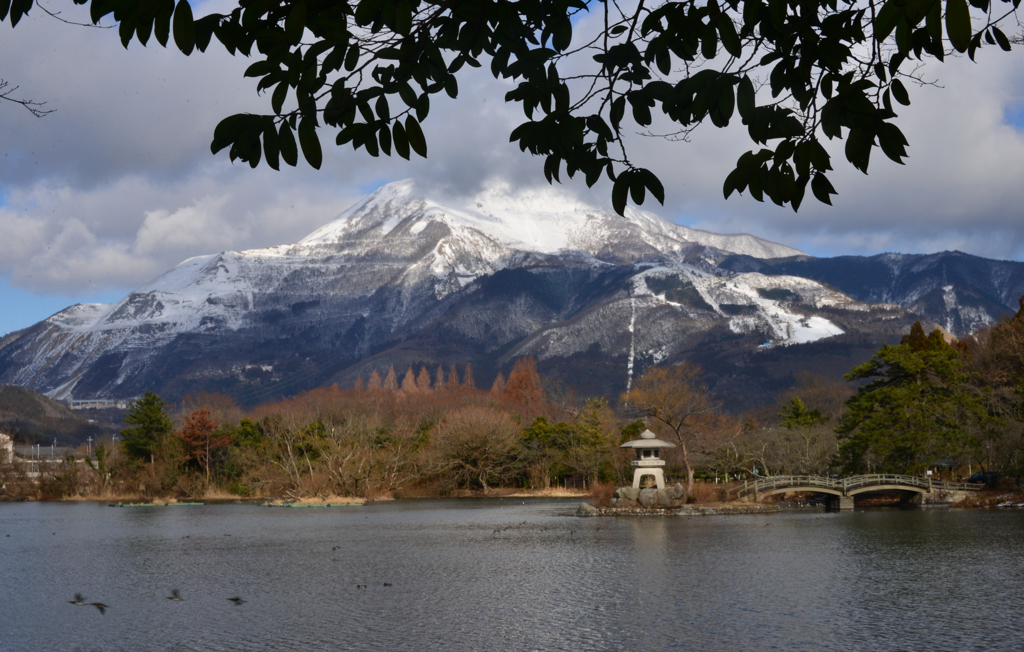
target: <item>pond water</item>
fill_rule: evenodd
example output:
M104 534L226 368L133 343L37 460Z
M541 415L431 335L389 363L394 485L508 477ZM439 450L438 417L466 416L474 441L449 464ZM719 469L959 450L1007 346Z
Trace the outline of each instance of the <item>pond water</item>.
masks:
M1021 511L881 510L834 514L815 511L724 517L575 518L576 501L525 499L400 501L359 507L289 509L236 505L113 508L97 503L0 503L0 650L706 650L972 650L1021 649L1024 643L1024 515ZM68 604L77 594L109 606L104 616L94 607ZM184 600L167 600L175 588Z

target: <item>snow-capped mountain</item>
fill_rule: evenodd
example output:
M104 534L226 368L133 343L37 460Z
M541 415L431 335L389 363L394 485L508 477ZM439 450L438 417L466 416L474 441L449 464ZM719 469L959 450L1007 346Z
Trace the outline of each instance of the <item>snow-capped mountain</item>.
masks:
M733 271L757 271L767 274L788 274L821 281L861 301L898 304L931 320L957 336L963 336L1019 310L1019 299L1024 293L1024 263L986 259L956 251L931 254L901 254L887 253L869 257L845 256L830 258L803 257L785 260L756 260L742 255L721 261L720 267Z
M226 391L249 403L329 382L345 382L391 365L471 363L485 376L520 355L535 355L543 368L571 385L583 368L599 370L584 380L602 392L618 392L643 366L684 358L736 357L763 355L768 348L845 338L846 342L892 338L914 319L896 306L869 306L816 281L762 270L728 269L727 262L743 261L748 267L782 265L808 259L801 251L748 235L720 235L676 225L648 212L629 209L624 218L550 190L516 195L497 185L466 201L440 203L405 181L386 185L296 244L192 258L112 305L75 305L32 327L0 339L0 381L30 387L58 398L118 398L155 390L171 398L202 389Z

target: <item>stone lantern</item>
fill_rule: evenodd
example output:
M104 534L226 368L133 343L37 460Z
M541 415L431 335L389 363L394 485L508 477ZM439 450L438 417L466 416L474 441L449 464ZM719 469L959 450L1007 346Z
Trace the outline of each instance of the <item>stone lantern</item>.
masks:
M640 435L640 439L630 441L622 444L620 448L632 448L636 450L636 459L631 462L634 469L633 488L639 488L642 477L646 475L654 476L657 488L661 489L665 488L664 475L662 467L666 464L660 457L659 449L675 448L674 444L658 439L652 431L646 430Z

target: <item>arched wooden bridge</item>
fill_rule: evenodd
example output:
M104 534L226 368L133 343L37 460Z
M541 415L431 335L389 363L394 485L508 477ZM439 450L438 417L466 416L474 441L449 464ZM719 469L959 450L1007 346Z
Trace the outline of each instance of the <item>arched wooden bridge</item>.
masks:
M985 485L959 482L934 481L929 477L925 477L897 474L865 474L840 478L812 475L794 475L770 476L746 482L728 491L736 492L738 496L748 496L752 494L756 500L768 495L798 492L819 493L836 496L835 506L841 509L853 509L853 496L867 492L889 490L895 490L927 495L937 491L949 494L962 494L983 489Z

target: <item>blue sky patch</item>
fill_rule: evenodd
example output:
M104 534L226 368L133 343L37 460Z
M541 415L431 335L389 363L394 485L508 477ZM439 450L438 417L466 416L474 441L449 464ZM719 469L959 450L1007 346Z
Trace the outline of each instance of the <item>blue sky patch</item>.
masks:
M52 294L39 294L20 288L12 286L8 277L0 277L0 336L11 332L28 327L76 303L110 303L120 300L126 294L122 291L110 291L93 293L74 297Z

